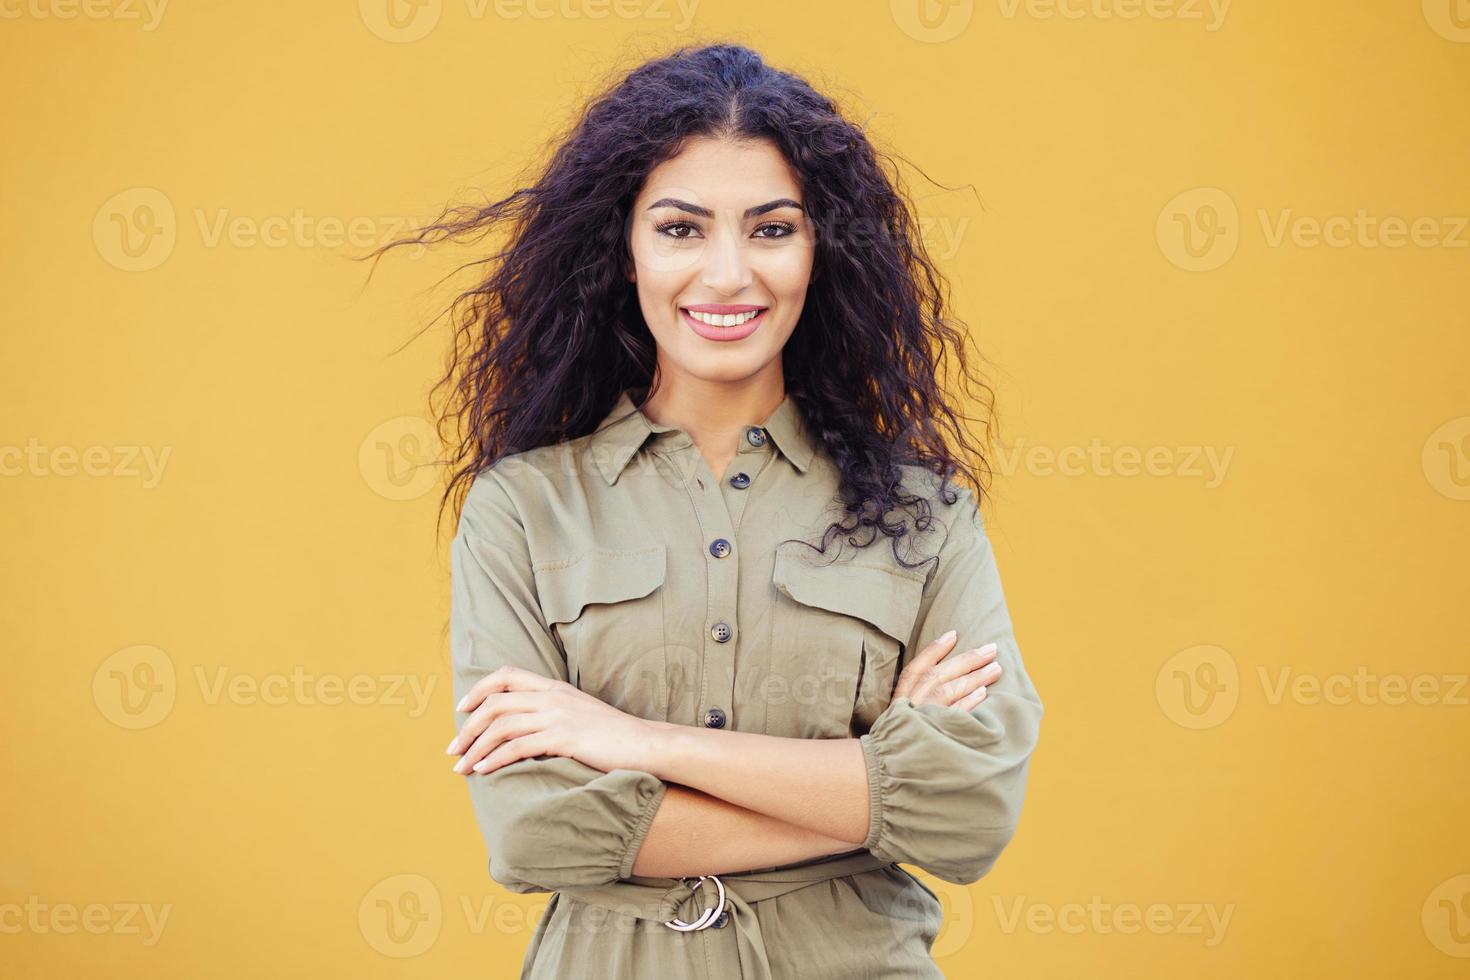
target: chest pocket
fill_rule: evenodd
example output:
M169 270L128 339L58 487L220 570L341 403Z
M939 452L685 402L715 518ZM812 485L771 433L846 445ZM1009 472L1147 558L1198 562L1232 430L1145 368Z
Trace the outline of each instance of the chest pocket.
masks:
M841 738L865 733L888 702L895 685L898 664L917 617L924 584L922 569L909 573L891 566L855 560L832 562L826 557L810 558L787 547L776 551L772 581L776 594L772 620L772 662L764 696L767 703L766 734L808 738Z
M664 596L666 548L661 544L635 549L593 549L569 558L537 562L533 567L539 601L548 623L566 654L570 681L578 688L623 711L645 719L667 720Z

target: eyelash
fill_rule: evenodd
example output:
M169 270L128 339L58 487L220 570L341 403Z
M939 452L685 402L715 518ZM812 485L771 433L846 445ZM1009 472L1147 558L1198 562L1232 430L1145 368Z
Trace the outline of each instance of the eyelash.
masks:
M655 232L677 240L691 239L692 235L672 235L667 233L667 229L680 226L684 226L696 230L693 224L684 220L673 220L655 225ZM795 226L787 222L773 221L762 225L755 230L759 231L768 228L779 228L784 230L785 234L773 236L768 235L758 236L770 240L776 240L790 236L796 232Z

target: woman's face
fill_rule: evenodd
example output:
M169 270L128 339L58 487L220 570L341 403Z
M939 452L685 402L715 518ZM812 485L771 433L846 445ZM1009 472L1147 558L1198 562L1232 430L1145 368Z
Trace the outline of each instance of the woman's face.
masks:
M767 141L733 143L704 138L689 141L681 153L650 172L630 214L629 242L635 268L628 277L636 283L641 311L656 343L661 377L687 376L714 383L746 380L764 369L780 372L779 355L800 317L813 263L814 230L806 217L797 176L776 147Z

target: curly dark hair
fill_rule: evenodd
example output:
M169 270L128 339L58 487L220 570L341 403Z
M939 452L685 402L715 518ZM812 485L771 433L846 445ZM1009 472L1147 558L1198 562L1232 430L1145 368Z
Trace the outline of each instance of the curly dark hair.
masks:
M925 251L915 214L889 156L879 157L861 128L801 77L769 66L756 51L730 42L686 46L638 66L593 99L555 147L538 180L491 204L449 206L431 223L368 253L374 260L393 247L480 238L500 222L509 221L508 245L487 259L488 275L451 302L455 325L447 370L428 395L451 470L438 510L452 502L456 519L474 476L504 456L586 435L604 418L623 388L648 388L653 378L657 351L629 280L631 208L649 173L692 138L771 141L802 180L804 210L816 228L812 275L801 317L781 354L786 389L842 475L840 493L848 518L829 524L820 542L843 533L860 548L887 534L902 565L897 543L909 531L906 517L888 520L889 511L914 509L917 529L931 521L928 498L904 484L900 463L929 472L947 505L958 499L948 482L956 473L972 486L978 508L991 474L983 446L974 445L939 380L952 351L968 398L979 387L988 443L994 420L994 392L971 373L964 331L945 317L947 284ZM439 390L449 391L442 413L433 408ZM852 535L861 528L874 529L865 542Z

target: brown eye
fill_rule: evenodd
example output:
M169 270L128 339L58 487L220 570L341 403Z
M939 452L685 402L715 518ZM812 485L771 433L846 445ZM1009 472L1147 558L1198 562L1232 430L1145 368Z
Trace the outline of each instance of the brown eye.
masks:
M655 232L677 239L681 239L693 237L693 234L674 234L667 229L680 228L688 229L692 232L697 230L690 223L683 221L670 221L655 226Z
M786 222L770 222L757 229L757 233L772 229L777 230L781 233L768 235L758 234L757 237L772 239L776 239L788 237L796 232L795 226Z

